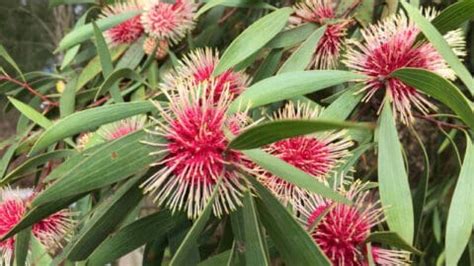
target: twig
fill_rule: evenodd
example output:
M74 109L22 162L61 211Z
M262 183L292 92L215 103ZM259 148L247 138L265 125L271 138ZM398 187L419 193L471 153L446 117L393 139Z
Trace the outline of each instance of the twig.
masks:
M19 81L9 76L5 75L0 75L0 81L4 80L7 81L11 82L20 86L26 89L31 93L36 96L42 99L47 105L58 106L59 106L59 104L48 99L48 97L40 93L31 87L28 83Z
M453 128L456 129L468 129L468 127L463 125L454 124L441 121L435 119L427 115L424 115L414 114L415 117L431 122L435 124L439 127Z

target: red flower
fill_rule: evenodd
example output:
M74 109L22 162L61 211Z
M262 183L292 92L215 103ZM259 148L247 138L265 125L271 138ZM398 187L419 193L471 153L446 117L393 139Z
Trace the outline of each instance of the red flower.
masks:
M295 137L279 141L264 147L265 151L306 172L321 182L326 182L331 175L333 177L335 168L350 154L348 150L352 145L352 141L346 136L345 131L338 131L336 132L328 132L321 134ZM257 167L255 171L259 173L258 180L269 189L285 204L297 202L306 195L306 191L264 170ZM293 119L314 119L318 117L320 112L319 108L312 108L303 104L296 105L289 103L273 117L276 120Z
M145 11L141 16L141 21L146 33L152 37L159 40L165 39L170 40L171 43L175 44L181 40L185 35L193 29L195 25L194 20L194 16L197 5L190 0L178 0L173 4L156 0L147 0L145 7Z
M303 199L297 206L301 221L317 244L334 265L355 266L364 266L368 265L367 250L366 242L372 228L383 221L383 211L378 201L374 203L369 200L369 192L366 184L362 184L358 181L352 183L348 191L345 191L341 186L340 193L353 202L351 206L328 200L316 195L312 195ZM378 247L372 247L372 255L374 262L378 265L409 265L409 253L404 251L389 250Z
M214 101L214 93L216 86L204 84L196 85L189 81L176 84L174 89L166 93L169 99L169 106L165 109L160 104L156 103L163 120L154 119L159 125L151 133L165 138L168 143L147 143L161 148L155 154L167 154L164 159L154 164L163 167L145 183L145 192L156 192L155 200L161 205L165 205L173 211L180 210L186 210L189 217L196 218L204 208L219 179L222 179L213 208L215 216L220 216L223 212L227 213L243 203L241 201L242 191L246 188L242 183L243 178L237 169L245 167L240 153L232 150L227 150L228 141L225 134L225 127L240 129L247 121L246 116L230 117L226 114L231 98L228 91L223 91L218 101ZM203 88L212 88L207 90Z
M143 34L144 30L140 20L140 14L134 17L125 21L114 27L105 31L105 36L108 43L113 46L123 44L129 44L135 41ZM122 3L117 3L113 5L107 6L102 12L102 17L107 17L131 11L141 10L139 0L128 0Z
M0 218L0 237L4 236L8 232L19 223L26 211L27 205L31 202L35 195L31 189L18 189L14 190L9 188L0 189ZM48 248L53 248L58 246L60 241L64 238L71 232L73 224L69 210L62 210L40 221L32 226L32 233L40 242ZM12 237L0 243L0 252L2 256L0 260L0 265L3 265L2 262L9 266L14 252L15 244L15 237Z
M207 83L214 83L215 86L214 91L215 101L218 101L223 91L227 90L231 93L231 97L234 98L241 94L246 88L248 86L249 80L248 76L244 73L231 70L228 70L221 74L215 77L212 77L212 73L219 62L219 55L217 50L213 50L209 48L197 49L192 52L181 61L179 62L179 66L172 72L165 76L164 82L162 85L163 89L168 90L172 89L175 85L175 83L183 79L190 79L194 84Z
M396 70L405 67L411 67L420 68L432 71L444 77L452 80L456 78L455 74L449 67L443 58L428 41L417 41L417 37L420 31L414 22L408 20L404 12L390 17L361 31L365 42L361 43L353 40L345 59L345 63L348 67L368 76L364 81L365 85L361 91L367 92L364 101L368 101L377 91L385 89L393 105L395 115L400 114L401 121L406 124L410 123L414 120L411 109L413 104L420 112L425 114L436 107L425 98L421 92L397 79L389 75ZM446 40L459 56L466 55L463 49L464 43L461 31L452 31L445 35ZM434 12L428 10L426 15L430 18L436 16Z

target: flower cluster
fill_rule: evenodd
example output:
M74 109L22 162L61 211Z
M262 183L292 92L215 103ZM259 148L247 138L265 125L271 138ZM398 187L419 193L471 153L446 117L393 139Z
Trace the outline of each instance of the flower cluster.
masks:
M194 16L197 5L191 0L177 0L173 3L159 0L127 0L124 2L120 2L106 7L102 12L102 17L108 17L135 11L139 14L107 30L105 33L106 38L111 46L134 43L144 34L148 36L144 42L144 49L145 53L150 55L155 51L155 56L159 59L163 58L167 53L170 46L176 44L195 27Z
M294 5L295 14L290 20L292 26L297 26L304 23L315 23L319 25L327 25L325 32L318 43L311 61L311 67L317 69L333 69L337 67L338 62L348 27L352 24L352 20L345 17L349 14L339 15L335 12L340 1L336 0L305 0Z
M276 142L264 147L264 151L282 160L311 175L320 182L327 183L328 179L335 176L334 170L349 154L348 148L352 147L352 142L344 130L336 132L326 132L314 135L294 137ZM270 173L264 169L258 168L258 180L271 191L285 204L298 202L307 195L306 191ZM296 104L290 103L276 113L272 119L277 120L293 119L300 120L302 119L307 120L317 119L321 111L319 107L313 108L305 104Z
M212 74L220 59L218 51L208 48L203 49L197 49L193 51L187 56L185 56L183 60L179 61L179 66L164 77L164 81L161 86L165 91L173 90L177 83L181 82L183 80L189 80L194 84L206 83L209 84L213 83L215 87L213 93L216 101L220 98L223 91L228 90L232 99L238 96L245 90L249 83L249 78L245 73L236 71L229 69L216 77L212 77Z
M367 76L364 81L365 85L361 90L367 93L364 98L367 102L376 92L385 89L393 105L394 113L399 113L401 121L406 124L410 124L414 119L411 109L413 104L421 112L425 114L436 107L426 99L421 92L390 75L396 70L405 67L411 67L429 70L451 80L456 78L454 71L450 67L429 41L418 41L417 37L421 31L404 13L399 13L361 31L364 43L352 40L344 61L348 67ZM458 56L465 56L465 42L460 29L446 33L445 38L447 42ZM429 19L435 18L436 12L429 9L424 14Z
M378 201L374 202L369 197L370 192L366 183L364 184L359 181L354 181L346 191L343 186L338 187L340 193L354 204L349 206L342 203L335 202L316 195L312 195L303 199L295 205L299 215L299 219L308 232L329 259L335 265L342 265L359 266L369 265L367 241L372 228L383 222L383 211ZM410 265L409 256L409 252L385 249L378 246L372 246L371 253L373 261L378 265Z
M242 203L241 198L246 187L242 174L239 169L245 169L245 162L241 153L227 149L228 143L226 135L226 129L235 134L250 122L244 114L228 115L226 113L232 98L228 89L222 90L216 102L215 92L218 86L214 83L204 83L196 84L189 80L175 84L173 90L165 93L169 100L169 106L161 106L159 102L155 103L164 121L152 119L159 125L149 133L166 138L166 143L145 142L160 149L155 154L166 154L165 158L152 165L162 168L144 183L145 192L153 192L159 205L165 205L173 211L180 210L186 210L189 218L196 218L202 211L216 186L218 191L213 206L214 215L220 216L233 210Z
M4 188L0 190L0 237L5 236L12 228L18 224L26 212L28 204L34 199L35 193L30 189L18 189ZM72 231L74 224L71 213L68 209L64 209L45 218L33 225L31 229L33 236L37 238L46 248L53 249L61 245L60 242L65 238L67 238ZM0 265L11 265L12 258L15 246L15 238L13 237L0 242Z

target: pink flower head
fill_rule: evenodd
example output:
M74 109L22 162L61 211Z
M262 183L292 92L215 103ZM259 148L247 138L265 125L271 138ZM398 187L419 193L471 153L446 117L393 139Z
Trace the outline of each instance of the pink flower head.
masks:
M129 44L135 41L143 34L144 30L140 20L140 14L134 17L127 20L112 28L105 31L105 36L108 43L113 46L123 44ZM108 17L120 14L131 11L136 11L141 10L141 4L140 0L127 0L124 2L120 2L113 5L107 6L102 12L102 17Z
M175 87L175 83L182 79L190 79L195 84L197 84L205 82L209 84L212 83L215 85L214 91L215 101L218 101L223 91L228 90L231 94L232 98L234 98L241 94L246 88L248 86L249 80L248 76L244 73L231 70L228 70L216 77L212 77L212 73L219 62L219 52L210 48L206 48L204 49L197 49L192 52L182 60L176 70L165 76L164 83L162 86L165 90L169 90Z
M168 54L169 49L169 45L167 40L157 40L151 37L147 37L144 42L143 47L145 54L150 55L155 51L155 58L159 60L165 58Z
M297 206L301 222L324 253L334 265L357 266L364 266L368 265L367 250L366 241L373 227L377 225L383 221L383 210L380 206L379 202L372 203L369 198L369 191L366 184L363 184L359 181L354 181L346 192L341 185L340 193L353 202L351 206L328 200L316 195L312 195L303 199ZM378 265L409 265L409 253L404 251L389 250L374 246L372 248L372 255L374 262Z
M327 132L315 135L300 136L287 139L276 142L264 147L265 151L304 171L313 176L317 181L326 182L330 176L334 176L334 170L349 154L348 150L352 145L352 141L346 135L346 131L338 131L334 132ZM306 191L294 185L287 182L263 169L258 169L258 180L278 197L285 205L297 202L306 195ZM320 108L313 108L304 104L297 104L289 103L284 108L274 115L274 120L295 119L315 119L319 116Z
M290 19L290 23L294 26L304 23L315 23L321 25L327 25L327 28L324 34L321 38L315 50L311 63L312 66L317 69L331 69L336 68L342 47L346 34L347 28L351 25L351 20L344 19L339 22L331 22L338 19L336 12L337 5L339 1L335 0L305 0L294 5L295 15Z
M19 223L23 216L26 212L27 206L35 196L33 190L29 189L15 189L5 188L0 190L0 218L0 237L3 236ZM33 235L44 245L48 248L52 248L57 247L62 239L68 235L71 231L73 223L71 220L71 213L67 210L62 210L48 217L33 225L32 230ZM0 243L0 252L2 256L0 260L0 264L2 264L2 259L5 265L10 265L15 245L15 238L13 237Z
M420 31L414 22L410 21L403 12L388 18L377 24L373 25L362 31L364 43L352 41L352 46L348 50L345 60L345 64L356 71L368 76L362 90L367 92L364 101L368 101L378 90L385 89L393 106L395 116L399 112L402 123L408 124L414 120L411 109L412 104L421 112L425 114L431 109L435 109L434 105L427 100L420 92L404 83L400 80L389 75L396 70L405 67L411 67L420 68L432 71L446 78L454 80L455 74L429 41L416 41ZM463 48L465 44L461 31L451 31L444 37L459 57L465 55ZM435 17L435 12L428 10L424 15L431 19Z
M158 124L155 130L150 132L166 139L168 143L147 143L161 148L153 154L166 154L165 158L152 165L163 167L144 183L145 191L157 193L155 199L159 205L164 205L173 211L180 210L186 210L189 218L196 218L202 211L209 199L219 179L221 180L218 193L213 206L213 211L216 216L221 216L223 212L228 213L243 203L241 201L242 192L245 188L242 177L237 168L245 168L241 153L227 149L228 143L225 133L225 128L230 128L231 133L240 130L249 121L244 114L229 117L226 112L232 99L228 91L222 92L221 97L216 103L214 99L215 85L199 84L184 81L177 84L174 90L165 93L169 100L169 105L165 108L158 103L156 105L164 121L154 119ZM203 89L210 87L210 90Z
M105 140L109 141L117 139L134 132L143 128L146 122L146 116L142 115L138 115L105 125L99 129L98 134Z
M176 44L189 32L195 27L194 16L197 6L190 0L177 0L174 4L161 1L162 0L147 0L145 7L145 11L141 16L141 21L146 33L152 37L159 40L166 39L170 40L171 43Z

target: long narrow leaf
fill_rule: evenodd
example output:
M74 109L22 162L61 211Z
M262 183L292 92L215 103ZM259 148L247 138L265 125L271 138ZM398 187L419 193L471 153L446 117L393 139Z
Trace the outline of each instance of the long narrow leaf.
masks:
M414 236L414 219L413 206L407 173L403 161L402 150L398 137L394 119L391 110L390 104L386 103L382 111L379 128L378 137L378 172L380 196L385 212L387 218L387 222L391 230L397 233L407 242L411 244Z

